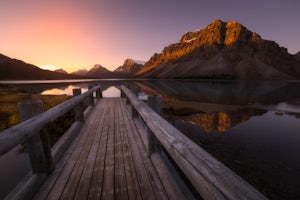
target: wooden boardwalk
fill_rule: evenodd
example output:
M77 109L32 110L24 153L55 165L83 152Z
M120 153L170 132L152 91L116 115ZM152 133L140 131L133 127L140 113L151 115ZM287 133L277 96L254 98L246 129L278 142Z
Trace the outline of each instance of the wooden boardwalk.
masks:
M170 188L166 189L166 180L161 180L155 167L152 162L148 157L143 143L137 129L126 108L125 100L121 98L103 98L95 105L95 109L63 157L56 166L55 170L51 173L34 198L38 200L45 199L144 199L174 199L174 193L179 200L184 197L175 187L172 196ZM174 185L174 181L168 185L170 186Z
M52 108L46 112L42 112L42 101L35 101L23 102L21 112L23 122L1 132L0 137L0 157L18 145L26 142L32 170L4 199L34 199L38 200L47 199L165 199L193 199L198 198L209 199L254 199L267 199L266 197L188 138L159 115L162 105L162 96L149 96L147 104L139 99L129 89L121 85L121 98L101 98L101 86L90 87L88 91L80 95L80 91L74 90L74 97ZM47 127L73 108L75 113L75 121L55 145L51 149L48 138ZM189 183L188 185L176 171L179 169ZM175 171L173 163L169 162L166 155L172 158L177 167ZM83 112L82 104L89 105ZM193 195L190 190L192 186Z

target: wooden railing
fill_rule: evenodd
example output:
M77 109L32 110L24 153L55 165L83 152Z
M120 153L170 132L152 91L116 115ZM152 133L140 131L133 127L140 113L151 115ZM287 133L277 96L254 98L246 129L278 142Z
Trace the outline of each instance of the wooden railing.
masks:
M147 147L150 155L153 151L153 137L155 137L176 163L181 170L192 184L193 186L204 199L263 199L267 199L266 197L241 178L228 168L213 157L203 149L188 138L159 115L143 102L137 98L137 96L124 86L121 86L122 96L126 98L126 102L131 104L132 113L133 117L140 116L148 128L149 140Z
M1 156L20 144L26 143L31 164L32 170L25 178L7 197L7 199L22 199L30 198L35 191L34 190L46 179L47 175L55 168L55 164L60 158L68 147L84 122L86 117L91 112L94 105L94 92L97 99L101 98L101 89L100 85L95 87L89 87L88 91L82 94L81 93L81 89L74 89L73 91L74 97L52 108L45 112L42 111L42 103L38 100L23 102L19 104L21 119L23 122L19 124L0 132L0 156ZM54 146L51 149L50 146L46 126L71 110L74 109L75 113L75 121ZM84 103L88 104L87 109L83 110L83 105Z

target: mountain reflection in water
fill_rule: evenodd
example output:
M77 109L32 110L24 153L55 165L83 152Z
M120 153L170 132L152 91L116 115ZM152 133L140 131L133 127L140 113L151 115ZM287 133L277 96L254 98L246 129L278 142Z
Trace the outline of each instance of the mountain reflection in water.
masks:
M207 151L271 199L300 199L299 187L300 189L300 155L300 83L276 82L253 82L219 81L173 80L171 81L144 81L135 83L139 88L149 94L161 94L164 102L164 117L188 137Z
M216 130L220 132L223 132L238 124L246 121L250 119L251 117L261 115L267 112L265 110L251 109L247 108L249 109L244 109L237 111L223 111L212 113L200 113L187 116L183 116L182 119L186 122L193 124L199 125L205 132L209 133Z

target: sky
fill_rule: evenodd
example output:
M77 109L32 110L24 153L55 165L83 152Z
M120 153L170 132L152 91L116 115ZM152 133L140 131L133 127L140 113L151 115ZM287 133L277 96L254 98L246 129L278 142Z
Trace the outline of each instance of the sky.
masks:
M294 0L225 0L110 0L0 0L0 53L10 57L19 59L38 66L53 66L64 69L69 72L84 68L91 69L95 64L99 64L112 71L122 64L127 57L137 60L147 61L155 52L160 53L166 45L178 42L185 32L203 28L215 19L220 19L224 21L234 20L242 24L252 31L256 32L265 39L276 41L279 45L287 48L290 53L294 54L300 51L300 0Z

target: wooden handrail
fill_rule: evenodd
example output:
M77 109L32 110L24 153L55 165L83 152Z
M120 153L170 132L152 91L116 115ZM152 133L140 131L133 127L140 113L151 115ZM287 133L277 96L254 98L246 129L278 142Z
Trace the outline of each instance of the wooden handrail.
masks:
M1 156L13 148L17 145L23 143L29 138L36 134L48 124L54 121L61 116L70 110L75 106L84 101L87 97L91 96L94 92L100 90L101 86L97 86L80 95L72 98L52 108L45 112L38 115L19 124L0 132L0 156Z
M145 123L179 167L195 188L204 199L268 199L244 180L208 153L203 149L188 138L182 133L170 124L139 99L128 89L122 85L121 88L122 92L126 95L134 110L138 113Z

